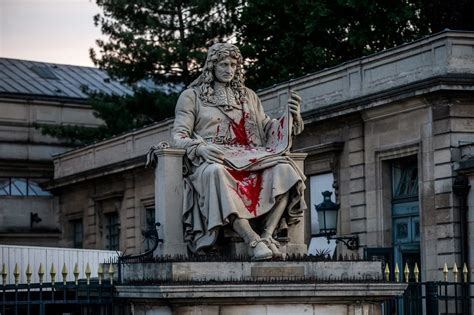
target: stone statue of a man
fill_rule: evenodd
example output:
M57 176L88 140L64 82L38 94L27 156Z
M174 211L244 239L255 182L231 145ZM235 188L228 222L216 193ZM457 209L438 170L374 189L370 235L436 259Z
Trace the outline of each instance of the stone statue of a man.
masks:
M271 125L281 124L283 120L271 119L265 114L260 101L255 92L245 87L242 66L243 59L238 48L230 43L219 43L210 47L202 74L181 94L177 103L173 132L173 138L176 146L185 150L191 166L190 175L185 178L183 221L185 226L185 238L189 243L190 250L196 251L214 244L219 229L226 225L231 226L243 239L248 246L250 255L253 260L262 260L280 256L279 243L273 239L277 230L298 222L306 206L303 198L304 184L304 176L291 159L285 154L278 155L264 161L251 160L245 169L235 169L224 161L229 148L239 146L251 153L257 147L265 147ZM292 133L299 134L303 129L303 122L300 115L300 97L293 91L288 101L289 111L293 118ZM259 224L255 229L251 227L249 220L259 219Z

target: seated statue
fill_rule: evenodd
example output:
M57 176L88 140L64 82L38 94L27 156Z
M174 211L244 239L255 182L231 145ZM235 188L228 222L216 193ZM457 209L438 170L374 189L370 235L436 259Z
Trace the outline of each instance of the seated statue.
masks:
M179 97L176 108L176 113L172 133L175 146L185 149L190 168L190 174L185 178L183 219L185 238L191 251L199 251L214 244L220 228L228 225L247 243L251 260L263 260L281 256L278 243L274 238L279 229L298 223L306 206L303 196L305 177L285 151L278 153L267 147L270 133L275 133L275 126L283 125L283 119L271 119L265 114L261 103L256 93L244 85L243 66L243 59L238 48L230 43L218 43L209 48L207 57L202 73ZM288 114L291 118L290 136L301 133L304 125L300 113L301 98L292 91L288 103ZM268 156L259 155L248 159L248 163L238 168L231 163L231 155L236 155L235 147L245 152L246 156L252 156L252 152L270 151ZM250 221L258 218L260 226L256 228L251 226Z

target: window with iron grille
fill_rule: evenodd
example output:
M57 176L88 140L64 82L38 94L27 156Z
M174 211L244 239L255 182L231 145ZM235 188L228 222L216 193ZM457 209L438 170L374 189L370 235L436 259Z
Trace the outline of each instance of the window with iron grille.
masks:
M82 219L77 219L79 220L72 220L71 222L73 233L73 247L76 248L83 248L83 223Z
M0 196L51 196L51 192L47 191L40 187L40 184L50 179L47 178L28 178L6 177L0 177Z
M120 226L118 214L117 212L113 212L115 213L110 213L105 216L106 220L106 228L107 232L106 239L107 241L106 248L110 250L119 250Z

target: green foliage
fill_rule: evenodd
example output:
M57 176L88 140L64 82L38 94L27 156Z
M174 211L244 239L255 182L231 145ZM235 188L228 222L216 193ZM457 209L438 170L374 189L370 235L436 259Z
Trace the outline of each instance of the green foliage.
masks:
M253 61L248 67L248 80L250 85L261 88L344 62L356 58L410 41L428 32L428 27L418 22L417 11L418 7L414 1L410 1L334 0L297 0L293 1L275 0L248 0L242 11L240 31L240 40L243 53Z
M423 22L429 25L431 32L434 33L442 31L445 29L460 30L467 30L474 31L474 1L470 0L459 0L455 1L447 0L421 0L419 14Z
M247 67L247 83L254 88L262 88L351 60L408 42L447 28L474 30L474 1L470 0L451 1L447 0L298 0L291 1L281 0L247 0L241 11L241 15L237 27L239 33L238 40L243 53L249 60Z
M90 55L95 64L106 70L115 77L123 79L130 84L146 78L150 78L158 83L183 83L188 84L196 77L202 62L205 56L207 47L215 42L227 40L234 32L237 13L238 0L192 0L188 1L174 0L114 0L96 0L104 13L95 17L95 24L101 27L102 33L108 37L107 41L97 41L100 51L100 55L91 48Z

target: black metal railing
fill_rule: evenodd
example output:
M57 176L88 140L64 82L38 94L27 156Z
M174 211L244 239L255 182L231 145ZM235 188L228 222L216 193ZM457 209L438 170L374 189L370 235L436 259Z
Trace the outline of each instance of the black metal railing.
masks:
M65 313L76 314L92 314L96 315L103 314L125 314L124 308L119 306L119 301L114 300L114 289L110 282L99 282L98 280L82 281L77 282L55 283L16 284L2 285L0 292L0 310L1 314L23 315L30 315L61 314Z
M472 308L471 304L474 300L474 296L470 294L470 289L474 284L473 282L454 282L432 281L426 282L409 282L404 295L388 300L384 304L384 314L409 315L429 314L430 315L444 315L471 314Z

